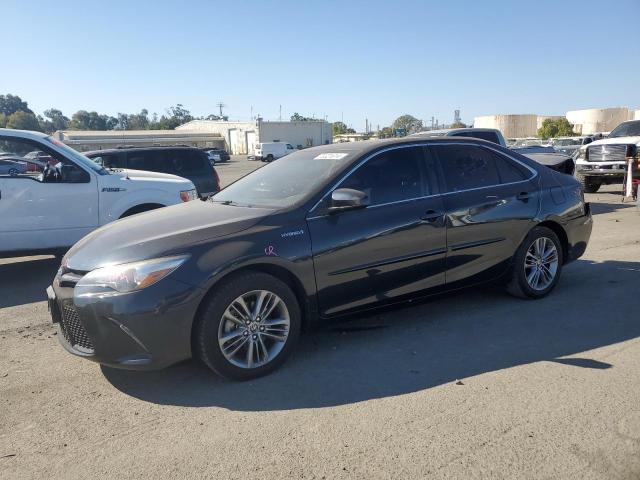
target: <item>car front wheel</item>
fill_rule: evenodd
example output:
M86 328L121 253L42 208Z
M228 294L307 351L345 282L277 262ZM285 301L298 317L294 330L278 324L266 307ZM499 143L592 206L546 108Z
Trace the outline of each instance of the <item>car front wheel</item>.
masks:
M554 231L546 227L536 227L531 230L514 255L511 276L507 286L507 291L516 297L538 299L549 294L557 284L561 273L563 260L561 243Z
M227 378L237 380L248 380L268 374L280 366L292 352L300 334L301 316L300 309L296 297L287 284L270 275L258 272L251 272L232 277L219 286L215 286L215 292L207 301L194 330L195 348L200 359L215 372Z

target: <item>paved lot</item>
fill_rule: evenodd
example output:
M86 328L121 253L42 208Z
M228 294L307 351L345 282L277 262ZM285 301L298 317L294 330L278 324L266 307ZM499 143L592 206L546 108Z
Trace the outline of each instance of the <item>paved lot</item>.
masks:
M262 166L266 165L266 163L259 161L251 161L247 159L246 155L232 155L229 161L227 162L218 163L215 167L220 179L221 186L226 186L241 177Z
M419 305L380 314L304 336L300 347L284 368L269 377L247 383L223 382L192 360L157 373L118 372L68 355L58 344L47 313L44 292L58 265L49 257L0 261L0 478L220 478L479 478L640 479L640 216L634 207L621 204L619 195L607 192L589 196L595 213L594 233L585 258L567 267L555 293L541 301L520 301L491 288L464 292ZM237 160L218 169L225 180L258 164Z

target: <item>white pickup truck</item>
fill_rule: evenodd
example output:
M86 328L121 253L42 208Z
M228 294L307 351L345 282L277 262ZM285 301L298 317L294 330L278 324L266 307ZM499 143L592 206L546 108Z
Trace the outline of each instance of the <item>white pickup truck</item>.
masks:
M595 141L586 146L581 147L576 156L576 166L575 175L587 193L596 193L602 184L622 183L628 170L628 162L632 161L632 175L634 179L640 178L640 120L622 122L609 134L608 138Z
M193 182L174 175L134 170L107 170L52 137L37 132L0 129L0 154L10 155L15 161L23 161L27 167L22 174L0 174L0 254L15 254L19 252L54 251L69 247L90 232L100 226L123 217L153 209L196 199L197 195Z

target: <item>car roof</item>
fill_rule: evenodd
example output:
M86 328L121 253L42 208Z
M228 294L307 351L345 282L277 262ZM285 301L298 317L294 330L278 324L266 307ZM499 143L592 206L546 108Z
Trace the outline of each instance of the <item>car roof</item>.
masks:
M472 137L438 137L416 136L407 136L407 137L387 139L377 139L353 142L337 143L313 147L299 151L304 152L311 151L319 153L345 153L355 155L367 154L371 152L391 146L412 144L421 145L432 145L458 143L475 143L479 145L485 145L493 148L500 147L498 144L488 141Z
M14 129L0 128L0 135L5 136L24 138L32 139L37 140L48 137L45 133L27 130L18 130Z
M187 146L181 145L183 146L147 146L133 147L113 148L97 150L93 150L81 152L84 156L96 154L108 154L124 152L151 150L184 150L191 151L193 150L200 151L202 150L196 147Z

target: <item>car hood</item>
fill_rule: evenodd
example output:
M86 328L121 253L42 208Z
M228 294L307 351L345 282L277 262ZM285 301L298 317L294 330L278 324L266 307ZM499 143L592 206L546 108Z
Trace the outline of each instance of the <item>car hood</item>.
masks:
M109 173L113 176L125 179L133 180L154 181L158 181L167 182L167 181L179 183L191 183L190 181L176 175L163 173L129 169L109 169Z
M254 225L263 218L274 212L270 209L235 206L197 200L187 203L159 209L125 218L103 226L86 236L73 246L65 256L63 263L69 269L79 271L89 271L106 265L119 264L182 253L186 246L239 232Z
M640 136L630 136L626 137L619 137L603 139L595 141L587 145L587 147L596 145L619 144L640 144Z

